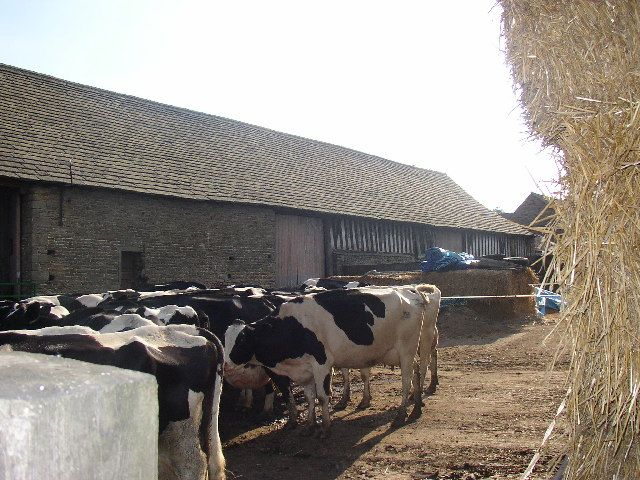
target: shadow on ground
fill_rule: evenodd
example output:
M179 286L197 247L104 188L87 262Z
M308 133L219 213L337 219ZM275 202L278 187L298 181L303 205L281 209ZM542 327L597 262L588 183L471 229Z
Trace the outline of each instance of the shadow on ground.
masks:
M441 309L438 319L438 327L440 335L440 346L444 347L468 345L484 345L492 343L502 338L522 332L525 326L530 325L537 321L541 321L539 317L534 316L510 318L493 317L482 315L467 307L446 307Z
M393 426L396 410L378 411L363 415L354 411L352 405L350 410L339 412L332 412L332 432L330 438L324 439L307 436L306 425L302 424L297 428L292 430L284 428L284 420L277 420L279 427L273 431L273 426L261 427L246 430L238 434L243 425L248 426L250 422L240 414L234 415L228 414L221 423L221 429L228 472L228 478L261 479L303 478L313 480L327 480L337 478L344 472L362 455L370 450L392 432L411 424L415 420L409 420L402 426ZM302 464L304 476L300 477Z

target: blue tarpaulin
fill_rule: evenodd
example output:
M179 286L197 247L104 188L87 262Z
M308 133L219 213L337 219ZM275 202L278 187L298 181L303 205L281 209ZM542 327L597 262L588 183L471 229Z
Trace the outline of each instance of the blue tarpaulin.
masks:
M535 296L537 310L540 315L545 315L549 310L554 311L559 311L563 303L561 295L554 293L554 292L542 289L539 287L535 287Z
M425 260L421 264L421 269L424 272L439 271L466 269L478 261L471 255L466 253L458 253L437 247L427 249L425 256Z

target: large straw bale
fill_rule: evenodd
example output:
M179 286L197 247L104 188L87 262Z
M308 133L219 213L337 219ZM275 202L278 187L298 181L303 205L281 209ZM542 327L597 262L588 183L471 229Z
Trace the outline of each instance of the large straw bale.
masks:
M375 285L402 285L424 283L432 284L438 287L444 297L457 296L519 295L533 294L532 284L539 282L530 267L519 271L511 270L496 270L480 269L458 270L439 272L425 272L417 271L369 274L358 276L337 276L332 278L349 281L360 281ZM502 319L527 316L536 314L535 302L532 298L513 298L470 300L467 305L478 312L489 316Z
M506 53L532 135L556 150L561 174L555 221L547 232L549 243L553 248L556 274L568 306L562 315L573 348L567 409L570 425L568 443L569 463L566 479L640 478L640 415L638 411L640 356L640 5L637 0L615 1L570 0L559 2L536 0L500 0L503 9L502 24Z

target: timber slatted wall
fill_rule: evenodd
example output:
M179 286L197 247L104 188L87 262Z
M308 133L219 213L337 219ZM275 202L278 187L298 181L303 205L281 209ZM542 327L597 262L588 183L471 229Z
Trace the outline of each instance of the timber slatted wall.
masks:
M422 252L433 243L433 233L429 227L361 219L343 218L331 218L327 222L330 247L335 250L381 253L401 253L414 255L418 252Z
M417 258L421 258L428 247L434 246L449 247L442 245L436 245L437 231L434 227L354 218L328 218L325 223L329 238L329 245L332 250L362 252L410 254ZM502 254L508 256L528 256L532 254L531 241L525 237L485 232L478 232L447 229L448 235L459 235L461 245L463 250L475 256L494 254Z
M477 257L484 255L501 254L507 256L513 256L526 257L533 254L532 247L532 242L525 237L521 237L510 235L468 231L463 234L464 240L464 250L469 253Z

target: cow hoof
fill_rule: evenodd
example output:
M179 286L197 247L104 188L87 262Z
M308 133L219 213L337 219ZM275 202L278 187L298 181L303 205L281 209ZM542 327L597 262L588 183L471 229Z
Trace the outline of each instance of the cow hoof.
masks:
M396 416L392 422L392 424L391 422L392 427L399 427L405 424L405 417L403 416Z
M436 385L429 385L429 387L425 390L425 394L428 395L432 395L436 393Z
M394 419L392 423L392 426L397 427L405 424L406 418L406 409L403 408L402 410L399 410Z
M371 403L370 400L366 401L363 400L358 404L356 408L359 410L363 410L369 408Z
M347 402L339 401L341 402L337 402L333 407L334 412L335 411L344 410L347 406Z
M417 420L422 414L422 410L420 405L416 404L408 418L408 420L413 421Z

